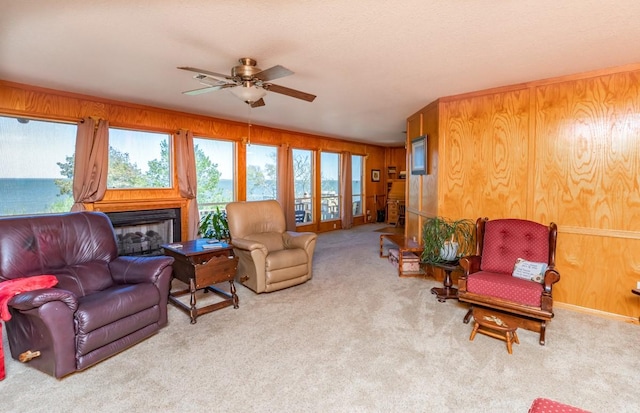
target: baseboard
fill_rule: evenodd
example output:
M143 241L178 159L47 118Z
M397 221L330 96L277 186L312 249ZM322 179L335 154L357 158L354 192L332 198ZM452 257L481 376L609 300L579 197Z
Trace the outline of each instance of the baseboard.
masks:
M565 303L558 302L554 302L554 307L561 308L577 312L601 317L630 323L640 325L640 319L635 317L621 315L579 306Z

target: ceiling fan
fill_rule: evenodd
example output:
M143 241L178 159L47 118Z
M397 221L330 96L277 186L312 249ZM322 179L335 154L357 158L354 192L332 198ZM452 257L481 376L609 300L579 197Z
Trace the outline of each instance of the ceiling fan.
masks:
M188 95L196 95L213 91L230 88L231 92L252 107L265 106L264 97L267 91L278 93L311 102L317 97L314 95L268 82L272 80L291 75L295 73L278 64L264 71L257 66L257 61L251 58L242 58L238 60L240 65L233 67L230 76L206 70L190 67L177 67L180 69L198 73L193 77L206 87L183 92Z

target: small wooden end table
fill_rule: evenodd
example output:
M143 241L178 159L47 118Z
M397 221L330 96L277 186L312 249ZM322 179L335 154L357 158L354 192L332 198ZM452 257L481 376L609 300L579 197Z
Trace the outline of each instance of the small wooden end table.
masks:
M165 254L174 258L173 269L173 274L175 278L189 285L188 289L170 292L169 301L188 314L191 319L191 324L195 324L198 316L207 313L232 305L236 310L239 306L239 301L234 283L234 279L239 259L234 254L232 245L227 243L211 244L204 238L185 242L161 245ZM212 292L223 298L223 300L197 309L196 290L203 290ZM228 281L230 285L230 292L223 291L212 285ZM190 294L190 307L185 304L176 297Z
M444 302L448 299L458 299L458 289L452 286L453 284L451 274L454 271L460 270L462 268L459 265L458 260L454 262L447 262L431 264L433 266L441 269L445 272L445 276L442 288L434 287L430 290L432 294L435 294L439 302Z
M420 258L423 248L418 242L406 237L401 234L380 234L380 250L379 254L382 259L389 256L384 254L384 246L385 240L390 242L398 247L398 273L399 277L408 276L420 276L426 274L422 270L415 272L404 272L403 269L404 262L403 261L403 252L410 252L416 254Z
M512 343L520 344L517 334L517 324L514 319L504 314L493 311L489 309L474 306L472 312L475 322L469 341L473 341L477 332L506 342L506 346L509 354L512 354Z

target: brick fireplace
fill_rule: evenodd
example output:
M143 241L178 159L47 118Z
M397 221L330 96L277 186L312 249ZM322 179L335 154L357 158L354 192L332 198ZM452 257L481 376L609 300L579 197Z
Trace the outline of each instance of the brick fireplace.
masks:
M106 212L115 230L119 255L147 256L162 255L160 245L168 243L181 241L181 208L164 208L162 209L138 210L115 212Z

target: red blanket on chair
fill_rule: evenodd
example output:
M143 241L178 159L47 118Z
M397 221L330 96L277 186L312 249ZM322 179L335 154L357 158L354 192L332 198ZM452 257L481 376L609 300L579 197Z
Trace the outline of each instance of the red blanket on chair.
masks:
M0 282L0 319L7 321L12 318L8 309L8 301L14 296L23 292L40 289L49 288L57 284L58 281L56 277L52 275L43 275L39 276L36 276L14 279L2 282Z
M0 320L7 321L11 319L11 315L8 309L8 303L11 298L20 293L39 289L50 288L58 283L57 277L51 275L36 276L21 278L0 282ZM4 379L6 375L4 360L4 355L2 341L2 329L0 326L0 380Z

